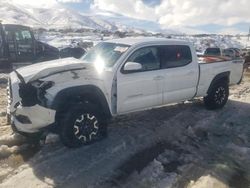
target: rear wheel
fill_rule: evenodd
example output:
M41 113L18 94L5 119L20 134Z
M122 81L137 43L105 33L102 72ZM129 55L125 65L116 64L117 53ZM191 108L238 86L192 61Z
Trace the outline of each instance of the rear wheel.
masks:
M72 147L73 148L92 143L98 140L99 140L105 136L107 132L107 127L106 122L102 114L98 108L95 104L87 103L81 103L83 104L78 104L74 106L69 109L61 123L61 127L60 136L63 143L65 145L68 147Z
M227 102L228 101L229 91L229 87L227 83L225 82L219 82L217 83L216 83L206 97L204 97L204 103L207 109L211 110L218 109L222 108Z

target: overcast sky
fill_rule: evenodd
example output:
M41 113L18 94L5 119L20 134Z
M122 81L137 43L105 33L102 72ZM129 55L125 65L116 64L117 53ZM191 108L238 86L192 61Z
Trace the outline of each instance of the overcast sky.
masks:
M108 11L120 14L134 18L152 21L159 23L162 29L170 29L186 27L187 28L213 33L248 33L250 22L250 0L178 0L42 0L42 4L52 4L56 1L80 12L85 13L91 13ZM41 7L41 2L33 0L15 0L23 3L36 4Z

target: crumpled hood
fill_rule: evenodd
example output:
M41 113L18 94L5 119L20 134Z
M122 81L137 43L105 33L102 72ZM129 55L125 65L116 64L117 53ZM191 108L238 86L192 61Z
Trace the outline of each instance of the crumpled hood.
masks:
M17 69L16 72L24 79L25 83L27 83L38 79L41 78L54 74L67 71L81 69L88 69L93 67L91 64L85 63L83 61L73 58L64 58L66 59L61 59L50 61L39 63L34 64L29 66Z

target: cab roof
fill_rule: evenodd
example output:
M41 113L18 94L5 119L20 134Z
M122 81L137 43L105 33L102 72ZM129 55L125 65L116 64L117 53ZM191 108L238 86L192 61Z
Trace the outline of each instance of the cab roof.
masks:
M22 29L26 29L30 30L30 27L22 25L12 24L1 24L7 29L16 29L17 28Z
M181 40L169 39L163 38L147 37L127 37L129 38L124 38L114 39L106 41L107 42L117 43L121 44L130 45L130 46L139 44L143 43L155 43L153 42L166 43L184 44L188 45L191 44L187 41Z

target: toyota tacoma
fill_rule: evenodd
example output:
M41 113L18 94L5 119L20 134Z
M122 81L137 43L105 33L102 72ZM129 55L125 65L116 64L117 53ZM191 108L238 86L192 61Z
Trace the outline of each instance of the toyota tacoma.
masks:
M8 112L12 126L15 131L26 135L52 131L59 134L62 142L69 147L77 147L91 143L105 136L107 132L107 124L112 117L119 115L153 108L192 99L196 97L203 97L206 108L213 110L222 108L227 102L229 94L229 86L241 82L243 66L243 60L231 60L225 57L203 56L198 58L195 50L191 43L179 40L152 38L126 38L101 42L94 47L80 59L70 58L61 59L40 63L17 69L10 74L8 90Z

